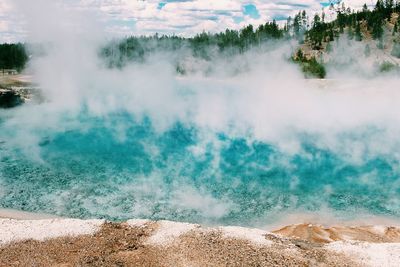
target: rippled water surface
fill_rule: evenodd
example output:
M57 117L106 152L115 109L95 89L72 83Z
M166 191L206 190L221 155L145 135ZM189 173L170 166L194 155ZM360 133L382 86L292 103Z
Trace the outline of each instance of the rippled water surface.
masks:
M154 128L150 118L137 120L128 113L116 113L105 117L92 116L84 112L72 118L66 116L61 119L78 123L64 129L40 127L26 131L24 124L10 123L12 116L4 116L0 123L0 206L30 211L37 211L81 218L98 217L117 220L132 218L149 218L211 223L249 225L276 220L277 216L293 212L328 210L349 217L362 213L400 217L399 161L397 154L369 153L365 150L356 160L347 154L320 145L319 137L299 132L296 136L299 146L295 152L286 150L273 143L257 139L249 135L233 136L223 132L207 132L193 125L177 122L167 129L160 131ZM359 144L365 147L373 135L375 141L384 136L384 130L372 127L365 127L351 132L343 132L338 140L343 144Z

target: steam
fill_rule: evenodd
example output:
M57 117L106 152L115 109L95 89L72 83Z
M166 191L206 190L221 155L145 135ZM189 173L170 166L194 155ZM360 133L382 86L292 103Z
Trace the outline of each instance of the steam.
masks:
M122 69L107 69L98 55L98 51L111 38L99 29L95 16L66 8L56 1L31 1L15 0L16 7L24 13L29 30L28 41L47 45L46 55L33 59L28 69L44 91L47 101L41 104L29 104L2 114L0 140L8 140L3 149L12 156L14 147L23 153L25 157L46 165L43 142L68 132L88 133L102 127L108 130L117 144L130 144L130 133L132 126L150 121L153 133L158 138L180 124L186 129L196 129L196 142L187 147L195 160L205 159L208 153L212 155L213 176L220 180L221 152L228 145L217 137L222 134L230 140L245 138L248 145L259 142L271 145L283 154L288 155L278 159L271 159L268 168L273 168L275 164L292 168L288 158L297 154L307 158L316 156L304 148L305 140L317 148L330 151L343 161L361 165L372 158L389 156L392 162L400 161L398 137L400 133L400 92L398 88L398 77L377 77L366 79L357 67L331 69L332 80L305 80L297 66L289 62L288 58L293 51L293 43L269 43L265 46L228 58L218 57L210 62L199 63L197 59L188 56L186 64L199 72L185 76L176 76L173 55L160 51L149 57L145 63L132 63ZM68 190L60 190L42 198L54 204L49 210L53 212L72 212L68 204L77 196L81 197L82 206L100 216L112 216L123 213L133 216L152 216L157 202L169 198L171 207L177 211L195 210L204 218L217 220L239 210L238 204L229 195L217 196L207 187L197 185L182 174L169 187L164 180L165 173L155 170L150 174L142 177L132 185L118 185L118 178L132 173L106 173L115 180L100 185L116 190L109 194L79 195L80 183ZM354 54L353 50L339 43L331 56L340 60ZM153 161L159 157L158 144L149 141L144 137L142 143ZM128 213L122 206L115 210L117 204L105 207L109 203L120 203L121 195L128 198L134 196L141 201L129 203ZM376 175L373 171L359 181L370 187L377 186ZM397 190L400 185L396 179L387 195L393 196L392 209L398 200ZM294 210L297 204L295 199L275 203L277 214L282 206L291 205ZM255 180L254 186L262 195L269 196L273 190L267 187L259 189ZM293 190L298 187L298 177L292 176L290 186ZM128 114L126 120L115 119L121 114ZM322 194L328 196L332 194L328 186ZM236 181L238 187L243 182L239 176ZM167 210L160 213L160 217L169 215ZM236 185L234 180L229 182L233 189ZM203 69L213 70L205 75Z

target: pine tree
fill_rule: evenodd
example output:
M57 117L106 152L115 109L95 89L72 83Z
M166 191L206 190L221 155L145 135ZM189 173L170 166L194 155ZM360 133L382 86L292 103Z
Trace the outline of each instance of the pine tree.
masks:
M382 36L384 31L383 30L382 25L382 21L378 20L373 24L372 33L373 39L378 40L376 39L381 39Z
M362 39L361 29L360 22L357 22L355 30L355 40L357 41L361 41Z
M334 39L334 33L332 29L333 28L331 28L328 34L329 38L329 41L333 41Z
M301 61L303 61L304 57L303 53L301 49L298 49L298 50L296 54L296 60Z
M368 12L368 8L366 4L364 3L362 10L362 12L366 12L364 13Z
M300 36L301 28L301 14L299 13L300 14L296 14L294 18L293 25L293 31L296 38L298 38Z
M380 1L382 0L377 0L377 2L375 6L375 10L378 12L382 12L384 10L384 6L382 2Z

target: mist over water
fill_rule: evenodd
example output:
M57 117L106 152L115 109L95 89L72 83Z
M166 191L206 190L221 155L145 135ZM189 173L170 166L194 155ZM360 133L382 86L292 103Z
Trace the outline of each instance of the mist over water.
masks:
M105 41L101 32L91 30L92 23L70 14L56 5L50 5L62 25L56 25L37 19L43 11L25 6L27 21L35 21L30 38L37 42L50 42L46 55L32 60L30 68L48 100L40 104L33 103L0 113L0 206L82 218L97 217L119 220L134 218L164 219L216 224L267 225L288 214L306 212L329 213L344 219L352 219L371 216L387 216L398 219L400 215L400 141L400 94L397 77L363 78L346 68L346 79L337 79L340 69L336 69L334 80L305 80L296 66L288 62L287 57L293 52L290 44L273 44L228 58L216 58L212 61L193 65L194 73L181 77L175 73L174 56L161 51L149 57L145 63L133 63L120 70L106 68L97 51ZM71 21L85 26L79 31L71 30ZM188 65L196 59L188 58ZM204 75L203 68L210 70Z

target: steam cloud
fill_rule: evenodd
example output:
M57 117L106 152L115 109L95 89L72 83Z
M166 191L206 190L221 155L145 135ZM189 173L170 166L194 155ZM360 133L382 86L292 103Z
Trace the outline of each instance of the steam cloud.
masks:
M2 151L12 151L15 147L31 160L47 164L43 154L43 140L51 140L55 136L72 131L86 133L98 128L98 124L89 123L86 118L94 118L110 131L117 143L129 143L131 124L149 119L156 135L161 135L171 130L178 123L189 129L196 129L197 142L189 146L189 150L197 160L203 158L211 145L216 174L221 163L220 154L224 144L216 137L222 133L232 139L244 138L248 144L259 142L270 144L286 155L314 156L302 146L306 138L317 148L330 151L346 162L361 166L367 159L390 156L391 162L399 162L400 110L400 94L397 76L372 77L370 68L360 73L358 66L365 66L361 60L343 69L332 67L328 75L333 79L321 80L305 80L298 68L287 60L293 51L293 45L289 43L273 43L230 58L216 58L211 62L202 62L214 71L205 75L200 71L194 74L181 77L176 75L173 55L161 51L150 56L145 63L132 63L121 70L106 68L98 55L98 49L111 38L105 35L93 14L82 13L69 9L55 1L31 1L15 0L15 7L23 12L29 29L29 42L46 44L46 55L33 59L27 71L34 73L35 80L43 90L48 101L41 104L28 104L2 115L0 140L7 140ZM129 207L131 216L152 216L154 199L163 199L169 190L171 204L178 212L187 209L197 210L204 218L220 218L238 209L237 202L226 196L216 196L206 188L189 183L182 186L181 181L168 187L162 177L166 174L153 171L151 178L144 176L134 185L115 186L117 193L95 195L93 198L81 199L85 208L94 210L102 216L112 216L127 210L103 207L118 198L118 194L133 194L139 201ZM72 200L67 191L60 190L47 197L59 210L68 209L65 203ZM354 51L343 40L334 48L333 57L337 57L337 61L352 55ZM397 193L400 185L395 179L388 194L393 199L391 206L400 200ZM359 182L374 187L377 174L372 171ZM150 154L157 155L157 146L143 141ZM115 120L114 114L129 114L129 120ZM296 177L292 177L291 186L297 187ZM271 188L264 188L263 194L268 195ZM9 165L2 164L0 175ZM237 75L231 75L237 68L242 69ZM328 186L323 194L332 194ZM187 64L197 60L189 57ZM278 212L280 206L286 203L276 203ZM285 159L280 159L280 166L284 164ZM198 62L192 68L200 68ZM69 191L79 190L77 186ZM154 197L150 202L143 201Z

